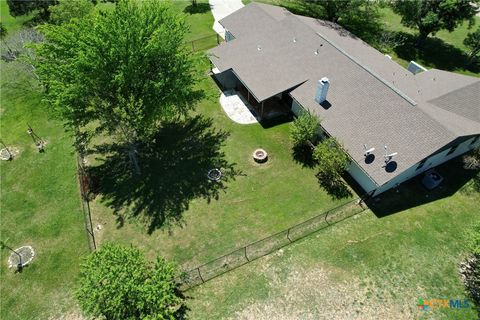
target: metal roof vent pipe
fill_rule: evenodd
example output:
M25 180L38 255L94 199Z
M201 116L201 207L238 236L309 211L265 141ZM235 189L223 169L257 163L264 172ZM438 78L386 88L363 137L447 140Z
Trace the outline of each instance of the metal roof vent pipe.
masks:
M317 88L315 96L315 101L318 103L323 105L326 101L328 91L330 84L329 80L327 77L323 77L322 79L318 81Z

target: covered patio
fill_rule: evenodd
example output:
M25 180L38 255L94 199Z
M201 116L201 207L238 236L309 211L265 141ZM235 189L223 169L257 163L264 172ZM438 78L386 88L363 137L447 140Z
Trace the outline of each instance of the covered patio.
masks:
M267 120L291 114L291 109L292 99L288 93L289 92L282 92L262 101L258 101L254 94L248 88L235 74L231 69L227 70L223 72L219 72L217 68L213 67L211 70L212 76L221 89L224 95L227 96L238 95L240 99L236 99L237 105L239 100L246 105L244 106L249 109L252 114L258 121Z

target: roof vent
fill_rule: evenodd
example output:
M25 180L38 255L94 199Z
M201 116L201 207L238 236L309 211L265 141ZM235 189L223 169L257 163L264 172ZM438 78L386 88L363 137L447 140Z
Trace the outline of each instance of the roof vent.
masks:
M262 47L259 45L257 45L257 50L260 51L262 50Z
M297 41L297 40L294 36L293 41L295 44Z
M417 74L424 71L427 71L427 69L414 61L410 61L409 66L408 64L407 70L414 74Z
M328 78L327 77L323 77L322 79L318 81L317 88L315 96L315 101L321 104L322 103L326 101L326 99L330 83Z

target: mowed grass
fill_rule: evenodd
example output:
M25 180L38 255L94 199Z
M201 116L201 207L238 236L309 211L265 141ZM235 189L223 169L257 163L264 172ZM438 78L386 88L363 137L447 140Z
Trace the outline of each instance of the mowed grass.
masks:
M7 269L7 260L11 252L5 249L0 254L1 297L0 318L5 320L16 319L47 319L75 308L73 290L82 257L88 253L88 246L77 186L75 157L71 138L64 130L60 123L49 118L46 107L41 101L41 93L36 83L19 62L7 63L0 61L1 83L1 102L0 106L1 138L10 148L19 150L19 154L11 161L0 161L1 177L1 218L0 229L1 239L14 249L24 245L30 245L36 250L36 258L20 273L14 273L13 269ZM12 34L18 30L25 19L14 19L8 16L6 2L1 0L2 22L7 21ZM40 155L27 132L27 123L31 125L39 136L47 141L46 151Z
M0 319L46 319L49 315L58 314L72 308L74 304L72 293L81 258L88 253L88 246L80 204L76 175L75 155L71 146L72 139L64 130L59 122L49 119L38 88L17 62L7 63L1 61L1 138L9 147L21 151L12 161L0 163L1 173L1 239L14 248L29 244L36 250L36 258L20 273L14 273L13 269L7 269L7 259L11 252L2 249L0 269L2 286ZM27 123L31 125L39 136L47 141L46 152L39 154L27 132Z
M372 211L367 211L321 231L279 251L210 281L187 292L191 299L189 303L191 319L358 319L476 319L476 314L473 309L439 309L431 311L420 311L417 306L419 299L467 299L458 271L459 264L465 256L466 233L480 218L478 207L480 194L466 194L460 191L451 196L413 207L379 219ZM391 192L380 196L380 202L392 206L396 203L401 205L413 198L428 200L425 193L416 179L409 186L401 187L399 193ZM453 168L448 166L443 168L444 172ZM449 178L456 175L452 172Z
M401 24L401 17L393 12L390 8L384 8L381 10L382 20L387 30L404 33L408 38L407 42L403 45L395 49L390 53L395 60L404 67L407 67L410 60L414 60L419 63L428 68L435 68L459 73L472 76L480 77L480 71L474 68L468 68L465 66L470 49L465 46L463 42L469 32L473 32L480 24L480 17L474 17L475 23L473 27L469 29L469 22L464 22L451 32L445 30L441 30L434 35L430 35L426 42L425 46L421 51L414 47L415 38L417 31L413 29L406 27Z
M206 75L201 85L207 94L207 98L198 105L196 113L213 120L213 127L227 131L230 135L222 149L225 154L225 158L240 174L226 184L226 189L220 192L218 199L207 200L201 198L191 201L188 208L183 214L183 225L155 231L149 235L143 225L128 222L117 228L111 208L106 207L100 196L92 205L94 224L100 224L104 227L95 233L99 242L112 241L139 246L153 256L160 255L172 260L186 268L194 267L257 240L282 230L350 200L351 198L333 200L320 186L315 175L315 169L306 168L293 160L289 135L291 123L283 123L266 129L259 124L245 125L236 124L227 117L218 102L220 93L214 81ZM263 148L269 153L269 161L264 164L258 164L253 161L252 154L256 148ZM200 67L207 71L208 63L204 60Z

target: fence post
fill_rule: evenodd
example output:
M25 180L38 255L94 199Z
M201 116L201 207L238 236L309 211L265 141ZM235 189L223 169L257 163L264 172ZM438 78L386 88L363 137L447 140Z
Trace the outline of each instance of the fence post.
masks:
M287 233L287 238L291 244L293 242L289 237L289 233L291 228L288 228Z
M199 276L203 284L204 282L205 284L205 282L202 276L201 277L201 273L199 267L197 268Z

